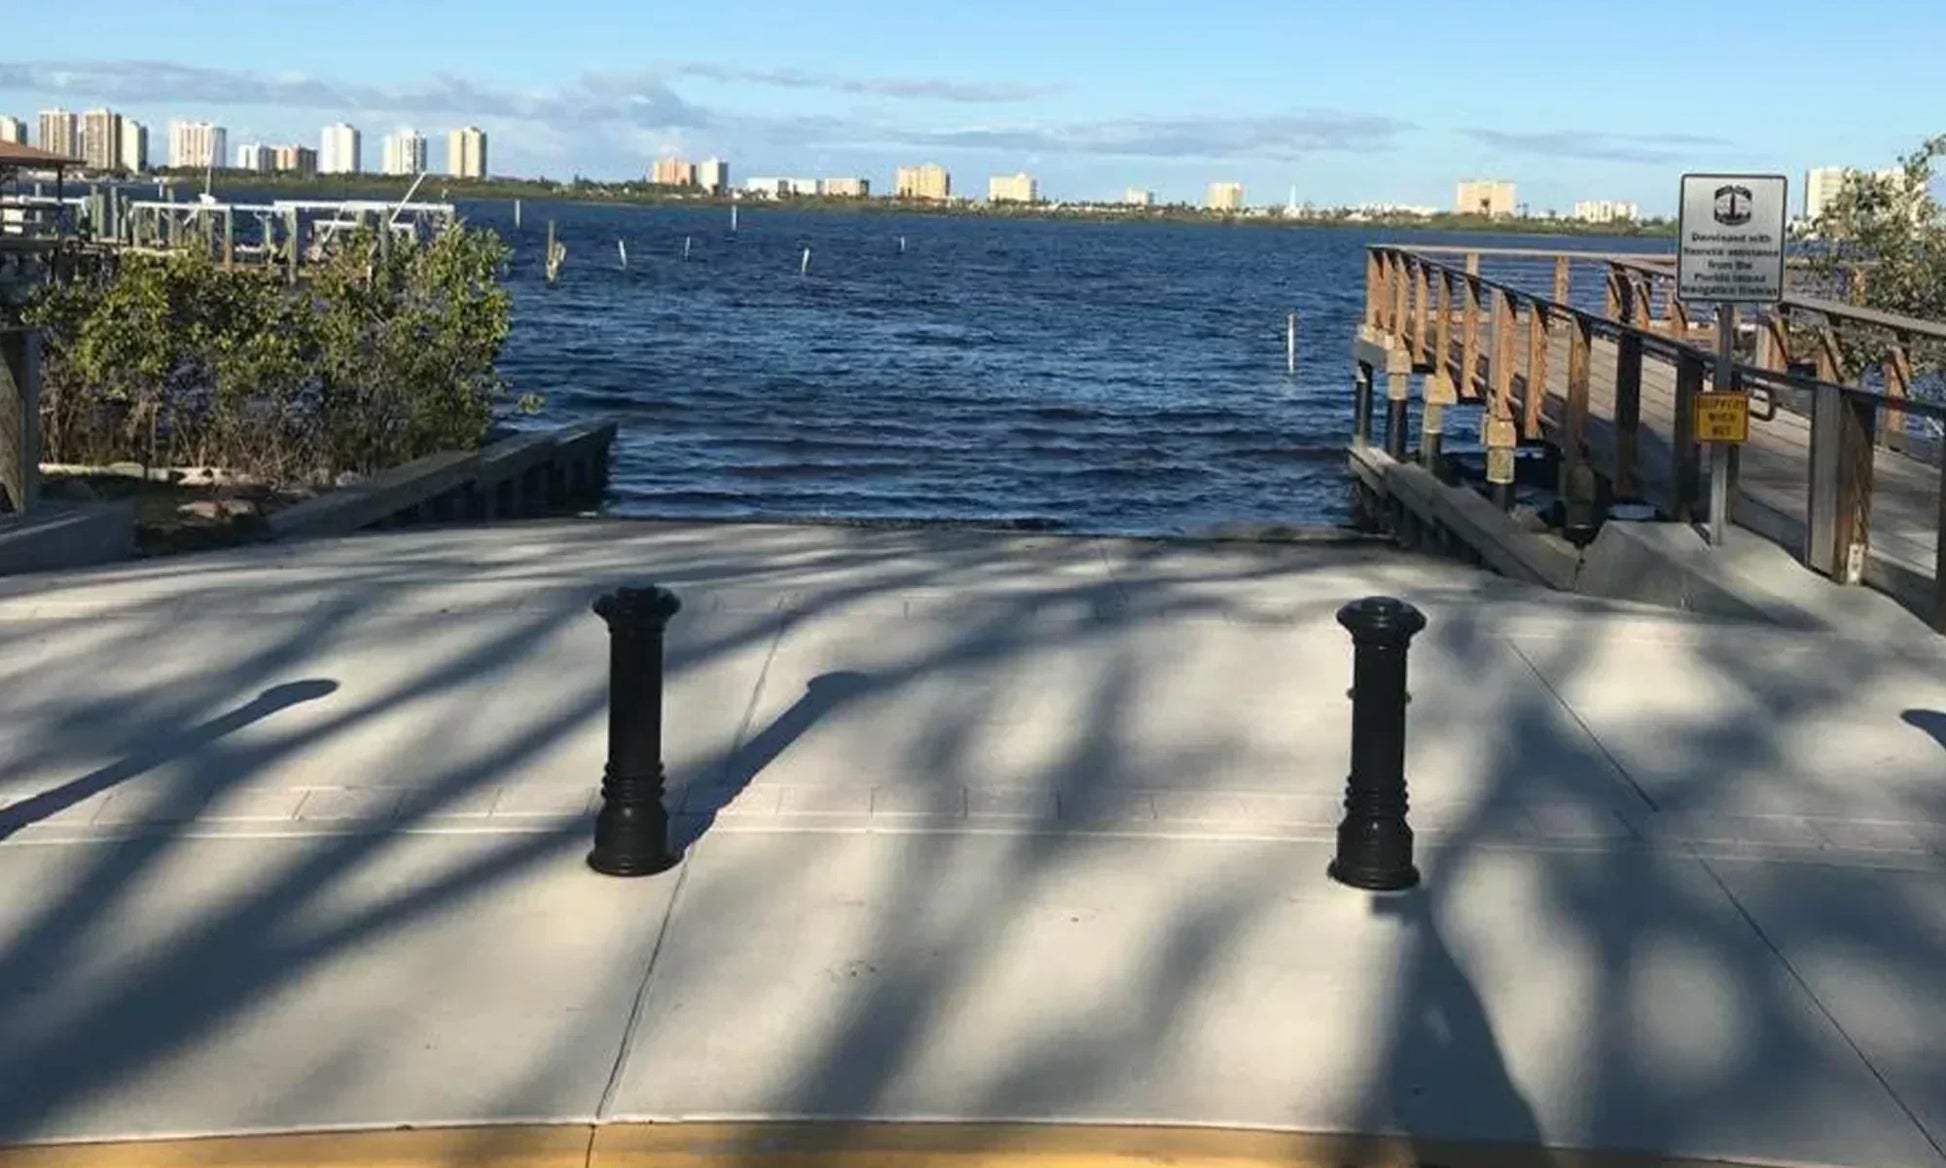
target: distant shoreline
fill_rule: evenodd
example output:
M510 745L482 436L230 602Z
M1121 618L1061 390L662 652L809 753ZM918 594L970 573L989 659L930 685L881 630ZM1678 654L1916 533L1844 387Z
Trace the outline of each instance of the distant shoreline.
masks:
M948 203L880 198L795 198L776 200L695 195L651 188L644 185L516 179L467 180L433 174L420 187L418 197L434 201L527 199L595 206L634 206L726 210L731 206L826 213L893 213L965 218L1124 223L1179 223L1268 228L1407 229L1460 233L1627 238L1675 238L1676 224L1656 219L1634 224L1590 223L1566 219L1525 218L1497 219L1448 213L1429 216L1381 215L1357 219L1342 215L1287 218L1280 213L1226 214L1180 205L1123 210L1104 204L1030 204ZM228 192L292 198L403 198L412 181L410 177L372 175L299 177L218 170L213 184ZM202 174L164 172L156 177L185 182L201 180Z

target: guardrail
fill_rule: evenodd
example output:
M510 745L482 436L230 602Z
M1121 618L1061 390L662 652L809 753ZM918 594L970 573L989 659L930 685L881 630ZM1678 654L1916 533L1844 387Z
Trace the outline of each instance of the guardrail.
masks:
M1410 371L1444 376L1460 401L1474 401L1526 441L1554 444L1570 466L1585 465L1607 479L1617 497L1644 499L1672 519L1691 521L1702 507L1701 457L1692 422L1695 397L1713 386L1713 324L1699 329L1673 291L1674 267L1645 256L1520 249L1425 249L1376 244L1368 249L1365 326L1381 335L1403 362L1387 367L1392 411L1387 443L1394 457L1405 457L1401 427ZM1815 314L1914 338L1946 338L1946 325L1896 318L1812 297L1795 297L1759 317L1752 339L1757 359L1735 363L1735 388L1756 390L1796 417L1767 429L1759 454L1773 474L1801 475L1800 506L1772 501L1784 524L1758 528L1788 545L1802 526L1795 551L1812 567L1848 584L1870 576L1875 489L1883 478L1895 494L1899 552L1907 568L1930 536L1928 620L1946 630L1946 486L1939 442L1915 441L1909 422L1946 427L1946 405L1837 380L1844 356L1822 340L1821 358L1797 361L1790 314ZM1374 368L1360 368L1357 441L1372 439Z

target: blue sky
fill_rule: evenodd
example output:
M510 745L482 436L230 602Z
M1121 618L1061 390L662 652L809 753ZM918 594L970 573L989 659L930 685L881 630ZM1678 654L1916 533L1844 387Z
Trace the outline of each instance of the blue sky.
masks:
M320 126L344 118L362 127L368 166L385 131L407 123L428 134L439 166L445 128L471 122L489 129L496 173L634 177L662 152L729 157L734 176L863 174L882 189L897 164L937 160L953 169L957 190L984 193L986 175L1029 170L1052 198L1116 197L1129 185L1196 200L1213 179L1244 181L1252 202L1283 202L1294 183L1300 199L1449 204L1461 176L1511 177L1535 211L1585 198L1625 198L1667 212L1683 169L1783 170L1797 188L1808 165L1882 166L1946 126L1946 88L1936 81L1946 10L1940 0L1734 3L1667 0L1575 5L1443 0L1235 0L1201 5L1179 0L726 0L464 0L335 0L328 4L154 0L0 0L0 111L25 118L53 103L75 110L106 104L159 127L172 118L212 119L231 128L231 141L317 141Z

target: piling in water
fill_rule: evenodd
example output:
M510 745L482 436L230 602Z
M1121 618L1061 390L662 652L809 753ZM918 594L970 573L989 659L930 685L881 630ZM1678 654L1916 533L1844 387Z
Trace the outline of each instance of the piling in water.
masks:
M690 257L693 237L686 236L684 241L683 258L686 263Z
M1297 352L1297 328L1298 320L1296 312L1292 312L1288 315L1287 326L1287 374L1292 376L1296 374Z
M546 283L554 285L558 280L561 269L565 262L566 250L565 245L558 242L556 238L556 229L554 221L550 220L547 226L547 245L544 259Z
M618 240L617 243L620 267L625 270L628 265L628 256L626 248L625 241Z
M800 266L800 276L808 275L808 269L811 257L811 249L807 247L803 249Z

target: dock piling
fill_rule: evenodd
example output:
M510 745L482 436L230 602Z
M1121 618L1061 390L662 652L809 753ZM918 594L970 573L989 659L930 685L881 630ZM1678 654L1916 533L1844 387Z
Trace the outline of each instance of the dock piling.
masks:
M1407 693L1407 656L1411 639L1427 625L1425 616L1410 604L1390 597L1369 597L1346 605L1337 613L1337 621L1350 632L1354 643L1354 663L1351 765L1345 802L1346 815L1337 829L1337 849L1327 874L1341 884L1370 891L1402 891L1418 885L1421 876L1413 864L1413 836L1406 819L1408 800L1404 770Z
M648 876L671 869L681 858L668 842L669 817L664 802L666 776L662 759L664 642L668 621L682 608L679 599L666 589L649 585L619 588L596 599L592 610L606 622L610 635L610 681L607 762L601 785L602 804L596 822L594 846L586 861L597 873L620 877Z
M1287 375L1295 377L1297 362L1297 339L1298 317L1296 311L1288 313L1287 324L1286 346L1287 354Z

